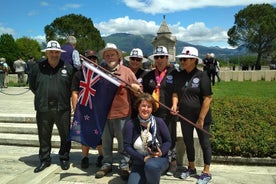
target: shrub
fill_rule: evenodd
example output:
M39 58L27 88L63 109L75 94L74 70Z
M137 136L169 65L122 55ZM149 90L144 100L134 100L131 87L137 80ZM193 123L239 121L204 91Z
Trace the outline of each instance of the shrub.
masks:
M275 114L276 106L275 100L238 97L237 98L231 97L213 97L212 106L213 123L211 128L211 132L214 137L211 141L213 152L214 155L229 156L260 157L275 157L276 153L276 118Z

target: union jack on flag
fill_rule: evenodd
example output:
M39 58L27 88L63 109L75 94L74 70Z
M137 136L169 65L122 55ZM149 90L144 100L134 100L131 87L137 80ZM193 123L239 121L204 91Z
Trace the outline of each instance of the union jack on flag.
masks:
M102 134L106 120L115 95L120 84L119 82L106 74L100 70L84 61L82 71L82 75L79 86L79 94L78 103L77 103L70 132L70 140L78 142L84 145L96 148L98 144L101 139Z
M79 96L78 100L82 106L87 106L88 101L89 103L89 108L92 109L92 98L89 97L94 96L95 96L96 92L97 91L93 88L92 88L94 84L98 82L100 79L100 75L96 73L95 74L97 75L94 75L94 71L92 70L90 70L85 67L83 67L83 74L84 80L82 80L80 81L80 85L81 91L80 89Z

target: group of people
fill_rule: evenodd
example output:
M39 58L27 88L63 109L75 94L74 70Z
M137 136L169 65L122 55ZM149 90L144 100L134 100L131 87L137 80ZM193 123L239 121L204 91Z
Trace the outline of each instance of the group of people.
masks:
M211 153L210 136L199 129L201 128L210 131L211 118L210 105L212 98L211 83L207 73L197 69L197 64L202 61L198 56L198 50L193 47L184 47L181 53L176 56L183 70L179 71L170 63L174 57L168 53L167 47L157 46L150 58L153 62L154 69L146 72L142 67L143 63L148 61L140 48L133 48L129 55L123 58L122 52L114 43L107 43L104 49L100 50L98 57L93 50L86 50L85 57L93 61L92 65L99 65L99 56L104 60L100 65L112 74L116 74L118 79L128 84L118 88L111 105L100 141L97 147L99 154L97 164L100 168L95 174L95 178L101 178L111 172L114 160L113 153L113 140L115 136L118 142L119 173L123 179L128 180L128 184L139 183L159 183L162 174L172 175L177 171L176 152L176 122L180 121L188 158L188 169L180 175L182 179L186 179L197 174L195 166L195 152L193 138L193 133L195 126L197 131L204 158L204 168L197 183L208 183L211 179L210 167L211 161ZM69 156L71 145L69 137L71 120L71 110L75 110L78 99L79 85L82 73L80 60L73 61L77 54L75 47L61 47L57 41L52 40L47 43L47 48L43 50L47 59L34 65L30 73L29 82L30 88L35 95L35 106L40 146L39 151L40 164L33 172L39 172L51 165L51 139L53 124L57 126L61 140L59 155L61 169L66 170L70 168ZM82 153L81 168L89 168L89 145L82 145ZM192 124L181 118L180 114L195 123ZM71 36L69 40L76 46L76 39ZM122 64L123 59L128 60L128 67Z

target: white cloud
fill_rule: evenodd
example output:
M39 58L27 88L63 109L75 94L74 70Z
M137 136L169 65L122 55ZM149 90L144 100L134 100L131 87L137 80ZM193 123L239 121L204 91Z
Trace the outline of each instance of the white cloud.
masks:
M43 43L44 42L45 44L46 40L46 36L44 35L36 35L38 36L30 37L35 40L36 40L40 43Z
M5 34L9 34L14 35L16 33L14 29L7 27L3 26L0 22L0 35Z
M115 19L111 19L107 22L101 22L97 24L95 22L95 25L100 31L103 36L104 36L116 33L121 33L140 34L155 34L157 31L160 25L157 25L155 22L151 21L147 21L140 19L129 19L128 15L124 17L120 17Z
M249 4L268 3L273 4L271 3L276 3L276 0L263 0L261 3L260 0L234 0L228 1L206 0L197 0L196 2L193 0L173 0L171 1L165 0L124 0L122 1L126 4L125 5L138 11L151 14L168 13L176 12L198 8L211 7L211 6L222 7L241 6L245 6Z
M225 48L225 43L227 43L227 31L222 28L218 27L214 27L210 28L206 27L205 22L196 22L191 24L186 27L184 27L179 23L172 25L168 24L168 26L173 35L176 36L177 40L188 42L194 44L201 44L213 46L224 46ZM127 16L118 18L114 19L111 19L107 22L101 22L95 25L100 32L102 36L107 36L111 34L118 33L142 34L151 34L156 35L160 25L152 21L147 21L139 19L131 19Z
M46 3L48 2L42 1L40 3L41 6L48 6L50 4Z
M66 10L69 9L77 9L81 7L83 5L79 4L67 4L65 5L60 9Z
M33 10L29 11L27 15L29 16L33 16L37 15L37 11Z
M175 25L170 26L169 25L170 29L177 38L179 40L192 43L194 44L198 44L204 42L208 43L209 42L226 42L228 37L227 36L227 31L222 28L216 27L210 28L206 27L205 23L201 22L196 22L196 23L188 25L186 28L181 26L179 23Z

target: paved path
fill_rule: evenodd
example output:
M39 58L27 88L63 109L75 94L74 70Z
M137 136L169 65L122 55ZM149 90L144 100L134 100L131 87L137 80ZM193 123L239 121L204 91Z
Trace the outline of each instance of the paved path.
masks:
M15 116L18 114L22 114L33 115L35 114L34 105L34 96L32 92L27 88L29 87L10 87L8 88L4 88L0 89L0 113L7 114L14 114Z
M60 169L58 161L58 149L52 149L52 165L39 173L33 173L34 168L38 163L38 148L34 147L28 147L4 146L0 146L0 184L24 184L30 183L35 184L37 183L42 184L46 183L71 184L76 183L80 184L88 183L107 184L105 183L114 184L125 184L126 182L121 179L117 173L117 164L114 165L112 174L108 174L106 177L99 179L95 179L94 175L98 168L95 166L96 156L96 151L92 149L90 156L90 167L86 170L81 170L80 165L81 154L80 150L72 150L71 155L71 166L69 170L65 171ZM218 164L213 164L212 166L213 184L272 184L276 184L276 167L252 166L224 165ZM186 181L179 179L181 168L180 168L175 177L163 176L161 178L161 184L196 184L196 178L191 178ZM197 167L198 171L202 169L201 167Z
M69 170L65 171L61 170L58 164L58 150L53 148L52 153L53 158L51 166L40 173L33 173L34 168L39 164L38 159L38 147L26 147L8 146L0 145L0 184L24 184L30 183L35 184L37 183L42 184L46 183L71 184L76 183L80 184L84 183L111 184L122 184L127 183L122 180L117 173L116 163L113 168L113 172L107 176L101 179L95 179L94 175L98 168L95 165L97 155L95 150L91 150L90 161L90 167L86 170L80 169L81 149L73 149L70 156L71 158L71 166ZM216 184L276 184L276 166L259 166L237 165L212 164L211 167L213 178L211 183ZM33 94L25 87L15 87L13 88L3 88L0 94L0 116L9 114L14 117L27 115L30 116L34 116L35 112L33 106ZM196 178L191 178L186 181L184 181L178 178L182 168L180 167L175 177L162 176L161 180L161 184L192 184L196 183ZM197 170L200 172L203 168L198 166Z

